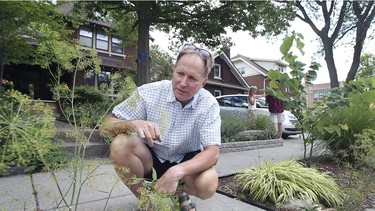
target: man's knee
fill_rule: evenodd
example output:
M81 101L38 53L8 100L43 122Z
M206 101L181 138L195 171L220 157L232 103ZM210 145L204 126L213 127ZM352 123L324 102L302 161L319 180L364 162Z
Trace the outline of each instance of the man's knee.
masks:
M133 148L132 144L131 137L130 137L123 135L117 135L111 143L110 148L110 156L112 160L115 160L120 157L123 158L124 154L125 155L129 153L127 151L131 150Z
M217 189L218 183L218 177L216 171L212 168L208 170L204 172L203 172L196 177L194 183L195 188L196 196L202 199L207 199L212 197L215 193Z

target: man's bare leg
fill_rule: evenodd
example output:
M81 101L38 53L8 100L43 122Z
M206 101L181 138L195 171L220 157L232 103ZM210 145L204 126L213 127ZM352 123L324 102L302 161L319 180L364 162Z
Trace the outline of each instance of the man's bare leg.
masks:
M140 194L137 189L142 186L141 184L131 185L129 183L133 177L143 178L145 174L150 172L153 164L152 159L151 153L147 147L142 141L135 137L131 136L122 135L118 135L111 143L110 152L110 156L115 166L115 170L119 176L123 181L130 189L137 198L140 198Z
M278 123L278 128L279 138L282 139L283 123L282 125L282 123Z

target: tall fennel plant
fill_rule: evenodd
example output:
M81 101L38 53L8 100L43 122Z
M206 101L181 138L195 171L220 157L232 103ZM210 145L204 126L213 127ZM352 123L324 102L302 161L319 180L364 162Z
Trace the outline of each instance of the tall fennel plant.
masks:
M62 108L61 99L63 99L70 104L72 120L68 122L72 125L71 134L76 141L76 145L73 157L71 163L72 180L68 190L63 190L59 183L56 173L51 169L49 169L57 186L61 199L57 204L57 208L62 205L69 207L69 210L77 210L83 186L95 173L100 164L87 172L85 170L86 167L85 162L86 147L90 140L95 130L113 105L109 106L109 107L88 135L84 135L89 121L77 123L75 116L75 105L74 101L75 97L76 78L79 71L94 70L95 73L99 73L100 69L100 60L97 56L95 50L86 50L77 42L70 42L55 40L41 43L38 48L38 62L43 68L48 69L52 76L53 80L51 85L55 100L59 103L59 107ZM61 82L61 77L68 73L73 75L73 83L71 87ZM66 116L69 114L63 113L61 114ZM70 197L70 201L67 200L68 196Z

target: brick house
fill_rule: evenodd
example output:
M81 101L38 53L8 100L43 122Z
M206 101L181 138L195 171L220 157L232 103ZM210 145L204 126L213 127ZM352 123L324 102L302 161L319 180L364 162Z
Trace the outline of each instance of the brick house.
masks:
M240 54L239 54L231 58L232 63L236 66L238 70L250 87L251 86L257 86L258 90L258 94L265 94L259 90L264 89L268 86L268 71L272 69L276 69L282 72L286 72L287 64L279 60L263 59L258 59L250 58Z
M215 96L225 95L230 94L239 94L237 93L243 94L248 92L249 86L244 79L233 63L231 61L228 52L222 52L217 54L213 56L215 62L214 67L210 73L208 77L208 81L204 88L211 92Z
M103 83L110 83L111 76L116 72L121 71L134 71L136 68L135 58L136 60L136 47L134 44L130 44L118 37L106 34L105 30L111 27L110 22L100 21L89 21L88 25L81 26L76 30L70 23L66 26L74 32L68 36L71 39L76 39L81 41L86 49L95 48L101 60L101 72L95 75L93 71L88 70L92 76L85 78L83 72L78 72L76 80L76 85L90 85L98 87ZM6 65L4 69L4 78L14 82L14 89L28 95L34 99L40 99L46 101L52 100L52 93L48 85L51 81L51 76L48 71L36 65L27 65L22 64L18 65ZM73 74L67 74L61 80L69 85L73 84ZM70 4L67 4L60 7L61 10L68 14L71 8ZM38 43L32 43L36 45Z
M313 107L314 102L315 102L319 101L323 99L323 97L329 96L331 93L331 84L329 83L322 83L320 84L315 84L311 86L305 88L305 90L307 93L307 107L311 108L312 107ZM344 81L340 81L342 82L339 82L339 86L342 87L344 86Z

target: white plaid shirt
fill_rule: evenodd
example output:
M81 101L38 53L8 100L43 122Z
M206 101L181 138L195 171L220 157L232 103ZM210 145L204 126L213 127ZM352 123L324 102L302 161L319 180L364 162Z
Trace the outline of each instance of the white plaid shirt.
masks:
M218 103L211 93L204 89L200 90L187 105L183 109L180 102L177 101L172 90L172 85L171 81L160 81L154 83L146 84L140 87L127 99L115 107L112 112L116 117L123 120L142 119L156 123L159 127L161 134L161 142L155 141L153 149L160 161L164 163L166 160L179 163L183 158L186 153L194 151L200 150L204 147L212 145L216 145L220 146L221 142L221 126L220 109ZM148 143L144 138L143 143Z

